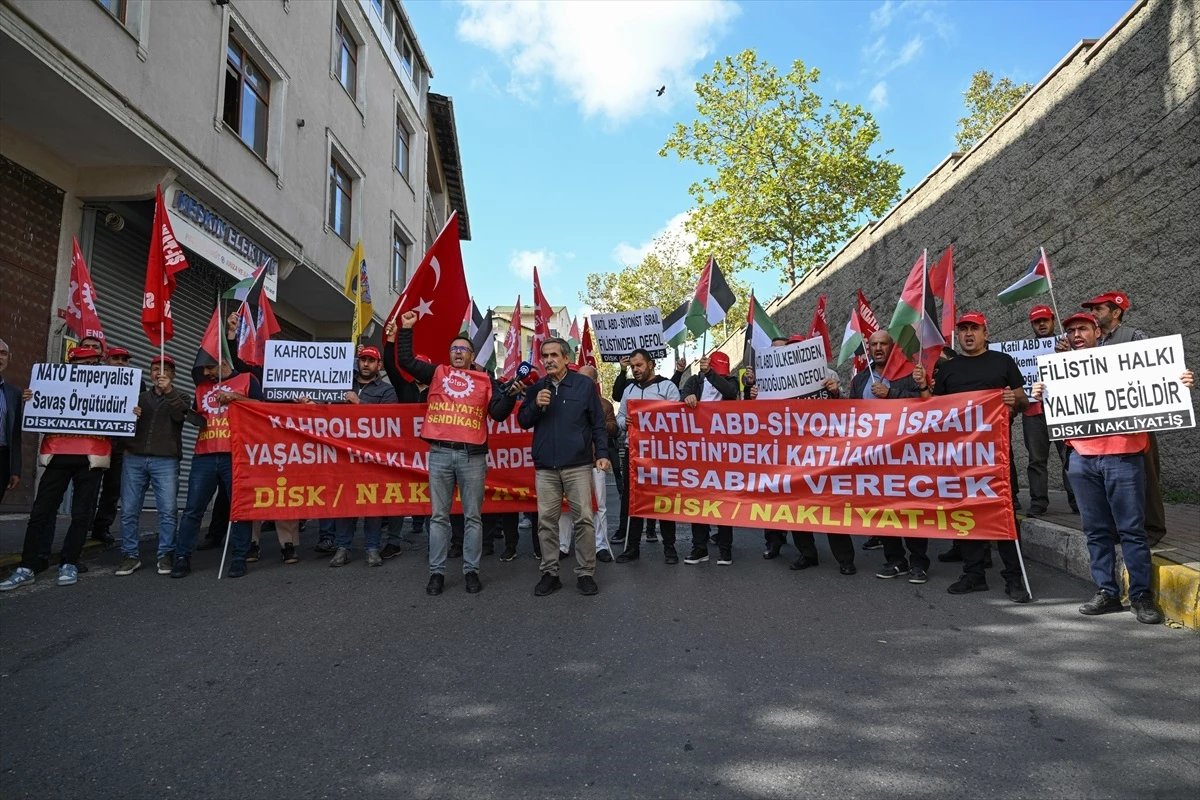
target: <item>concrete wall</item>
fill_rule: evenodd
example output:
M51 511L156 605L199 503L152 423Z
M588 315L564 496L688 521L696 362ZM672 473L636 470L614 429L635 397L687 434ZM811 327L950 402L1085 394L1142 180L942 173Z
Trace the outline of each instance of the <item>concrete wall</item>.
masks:
M1134 305L1127 322L1151 336L1182 333L1191 367L1200 367L1200 329L1196 308L1200 290L1200 5L1193 0L1151 0L1138 4L1103 40L1082 43L1028 96L1025 102L967 155L949 158L880 221L864 229L824 266L814 271L768 309L779 326L787 332L806 331L819 294L828 294L831 336L839 340L857 289L862 288L883 325L890 319L903 282L922 247L935 259L948 244L954 245L958 310L978 310L987 314L993 341L1030 336L1027 314L1034 301L1000 307L995 295L1025 271L1039 246L1044 246L1051 262L1059 308L1064 317L1100 291L1124 290ZM1160 435L1164 487L1197 491L1200 487L1200 432L1193 430ZM742 356L742 333L735 333L721 347L736 360ZM1024 456L1019 426L1014 427L1022 485L1025 489Z

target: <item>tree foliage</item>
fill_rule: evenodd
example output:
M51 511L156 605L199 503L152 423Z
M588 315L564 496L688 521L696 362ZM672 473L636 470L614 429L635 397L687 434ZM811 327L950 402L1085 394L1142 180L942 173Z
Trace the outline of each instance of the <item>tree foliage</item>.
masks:
M887 160L890 150L874 156L881 135L873 116L858 106L835 101L826 104L814 89L820 74L798 59L784 76L749 48L735 57L726 57L696 84L698 118L689 125L678 124L659 153L662 157L673 151L682 159L715 169L715 175L691 184L689 191L697 205L688 228L727 259L727 275L750 267L768 273L778 270L781 281L790 285L823 261L858 227L856 216L866 211L879 216L898 199L902 167Z
M964 153L969 150L1017 104L1033 88L1031 83L1015 84L1006 76L995 82L992 74L985 70L980 70L973 75L970 87L964 94L964 103L968 112L966 116L958 120L958 130L955 137L959 150Z

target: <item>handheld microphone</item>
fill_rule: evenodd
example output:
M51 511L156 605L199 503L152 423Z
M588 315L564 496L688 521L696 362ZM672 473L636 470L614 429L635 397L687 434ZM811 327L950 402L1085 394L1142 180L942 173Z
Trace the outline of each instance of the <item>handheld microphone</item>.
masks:
M531 387L537 383L540 377L538 372L529 361L524 361L519 364L516 370L515 376L511 379L505 388L506 393L515 394L523 388Z

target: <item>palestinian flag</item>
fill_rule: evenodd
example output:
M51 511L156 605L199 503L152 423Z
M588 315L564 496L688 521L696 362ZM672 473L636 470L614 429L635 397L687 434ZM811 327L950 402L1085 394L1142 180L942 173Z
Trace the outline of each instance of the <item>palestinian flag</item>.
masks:
M932 375L933 367L945 343L937 324L937 314L926 268L927 252L923 251L911 271L906 281L888 330L895 344L882 376L890 381L910 375L914 366L913 359L919 356L928 373Z
M686 314L685 325L695 336L700 336L713 326L723 321L728 311L735 303L735 298L724 278L714 257L710 256L696 289L694 297Z
M866 369L868 365L865 347L867 339L878 330L878 322L863 293L859 290L845 330L837 362L839 366L853 358L852 371L856 374Z
M998 298L1001 304L1010 304L1052 291L1052 282L1049 263L1044 248L1039 248L1039 253L1024 275L1015 283L999 293Z
M578 352L581 340L581 337L579 325L577 318L572 318L572 324L568 335L567 340L572 349L573 352Z
M745 346L743 362L746 366L753 366L753 352L769 349L773 340L786 338L767 313L758 303L752 291L748 310Z
M686 324L686 318L692 304L692 300L685 300L682 304L663 319L663 337L667 344L677 348L685 342L690 332Z
M496 362L495 343L493 329L493 313L490 307L482 315L472 299L471 308L471 321L467 332L471 340L475 354L475 362L483 367L490 373L494 373Z

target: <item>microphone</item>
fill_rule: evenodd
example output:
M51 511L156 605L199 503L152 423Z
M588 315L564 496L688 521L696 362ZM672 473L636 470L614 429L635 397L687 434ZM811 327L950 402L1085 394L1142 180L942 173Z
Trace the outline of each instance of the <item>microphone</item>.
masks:
M517 368L515 375L505 387L506 393L513 394L518 393L520 389L530 387L536 384L541 377L538 372L529 361L522 361Z

